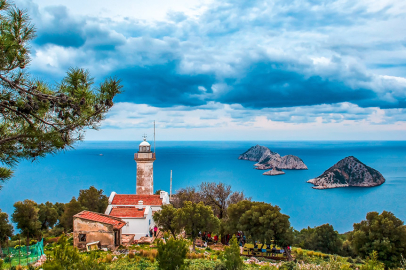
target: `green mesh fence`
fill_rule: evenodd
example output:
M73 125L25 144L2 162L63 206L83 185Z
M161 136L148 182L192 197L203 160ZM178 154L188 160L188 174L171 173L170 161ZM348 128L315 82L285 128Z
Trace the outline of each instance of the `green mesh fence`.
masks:
M40 241L33 245L29 245L28 250L26 246L18 246L14 248L2 248L2 258L4 262L3 265L5 268L18 265L29 265L37 262L44 253L43 239Z

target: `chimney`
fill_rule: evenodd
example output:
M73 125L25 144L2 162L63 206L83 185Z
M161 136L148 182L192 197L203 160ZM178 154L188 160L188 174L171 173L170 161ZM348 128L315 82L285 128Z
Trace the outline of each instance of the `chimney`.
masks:
M141 200L139 201L138 202L138 208L139 210L143 209L143 201Z

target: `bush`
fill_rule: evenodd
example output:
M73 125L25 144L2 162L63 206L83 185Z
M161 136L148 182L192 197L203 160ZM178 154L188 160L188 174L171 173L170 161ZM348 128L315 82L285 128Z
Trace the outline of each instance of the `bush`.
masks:
M112 259L112 255L111 254L107 254L105 260L106 263L111 263L113 258Z
M365 264L360 267L360 270L384 270L385 268L385 264L379 261L378 260L378 253L375 251L373 251L367 258Z
M4 262L1 258L0 260L0 270L3 269L3 264Z
M220 261L210 261L202 259L196 259L198 260L194 260L186 261L185 265L186 264L184 269L187 270L226 270L226 266L225 266L224 262Z
M48 244L57 243L59 241L60 237L48 237L44 239L44 243L45 245Z
M243 268L243 261L240 256L240 248L238 244L237 239L234 235L230 242L230 246L225 248L224 258L225 264L227 269L232 270L244 269Z
M131 259L135 258L135 254L132 252L131 252L128 254L128 258Z
M180 269L184 264L184 263L188 249L187 244L184 240L176 240L171 238L165 244L161 241L158 242L158 247L156 259L158 260L159 269L167 270L171 270Z
M89 269L98 270L107 269L103 264L98 264L97 260L98 254L95 252L90 253L90 256L86 257L82 257L79 253L77 249L72 247L69 242L65 236L64 236L59 239L57 247L53 250L53 255L51 260L47 260L43 267L44 270L61 270L66 269L85 270Z
M278 268L281 270L292 270L296 269L296 263L292 261L291 262L287 262L283 264Z

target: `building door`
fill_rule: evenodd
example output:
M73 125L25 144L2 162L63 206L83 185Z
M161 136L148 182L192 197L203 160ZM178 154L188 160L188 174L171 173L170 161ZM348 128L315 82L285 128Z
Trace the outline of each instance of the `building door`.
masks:
M115 246L119 246L120 244L120 235L119 231L114 231L114 244Z

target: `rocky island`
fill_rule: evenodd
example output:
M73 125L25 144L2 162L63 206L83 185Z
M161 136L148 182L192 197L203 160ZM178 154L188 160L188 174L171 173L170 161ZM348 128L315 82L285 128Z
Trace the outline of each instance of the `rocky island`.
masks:
M269 171L263 173L263 175L267 175L272 176L285 174L286 173L279 169L274 168L276 169L273 169Z
M384 183L385 179L380 172L364 164L352 155L341 160L318 177L307 181L309 183L315 184L314 189L325 189L341 187L371 187L380 185Z
M281 157L278 153L271 151L268 147L257 145L252 147L244 153L239 156L239 159L244 160L256 161L255 168L261 170L265 170L272 169L272 170L264 173L264 175L276 175L285 174L281 169L293 170L308 169L304 163L299 157L292 155L288 155Z

